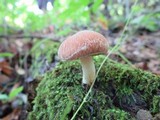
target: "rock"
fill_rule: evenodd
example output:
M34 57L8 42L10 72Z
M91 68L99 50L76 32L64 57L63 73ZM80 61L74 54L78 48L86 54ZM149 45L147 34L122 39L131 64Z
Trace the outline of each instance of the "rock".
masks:
M152 116L150 112L146 110L141 109L137 112L136 116L137 120L152 120Z

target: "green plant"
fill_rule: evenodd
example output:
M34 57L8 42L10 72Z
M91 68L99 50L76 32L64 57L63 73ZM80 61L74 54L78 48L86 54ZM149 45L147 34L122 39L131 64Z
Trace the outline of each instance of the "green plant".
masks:
M160 96L157 95L153 97L152 106L152 111L153 113L160 112Z
M34 78L39 75L41 75L44 73L42 72L45 67L50 65L55 59L55 57L57 53L57 48L59 45L59 43L54 42L48 39L43 39L45 40L39 41L40 40L35 41L34 45L31 50L30 50L28 54L31 54L32 56L32 65L30 69L30 72L33 77Z
M102 0L93 2L89 0L84 0L76 1L78 0L73 1L73 0L57 1L59 0L54 1L54 6L53 10L45 12L38 10L38 8L37 4L34 0L30 0L30 2L23 1L17 0L7 0L9 1L2 0L0 6L0 10L2 11L0 17L0 24L2 27L0 28L0 32L4 34L13 33L17 31L19 30L17 29L24 29L25 32L31 31L35 31L40 30L50 25L55 25L55 29L63 26L66 24L72 24L77 23L82 25L87 23L90 21L90 17L91 11L96 12L99 8L102 2ZM89 3L93 3L92 7L88 7Z
M6 94L0 93L0 100L5 101L3 102L7 101L10 101L16 98L17 95L22 92L23 88L21 85L20 87L19 87L12 89L8 95Z
M104 114L103 120L112 120L110 119L117 120L134 120L134 118L131 118L131 117L128 113L124 111L119 109L113 109L115 108L111 109L109 109L104 111L103 110Z
M13 57L14 55L12 53L4 52L2 53L0 53L0 58L9 57Z

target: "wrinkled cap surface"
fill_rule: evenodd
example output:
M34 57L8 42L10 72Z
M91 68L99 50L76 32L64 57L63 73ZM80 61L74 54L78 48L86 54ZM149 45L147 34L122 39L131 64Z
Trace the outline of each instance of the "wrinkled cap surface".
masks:
M83 31L78 32L75 34L69 37L64 41L62 43L59 48L58 53L59 58L62 60L72 60L87 56L91 55L102 54L107 54L108 48L108 42L106 38L102 35L99 33L92 31L87 30L83 30Z

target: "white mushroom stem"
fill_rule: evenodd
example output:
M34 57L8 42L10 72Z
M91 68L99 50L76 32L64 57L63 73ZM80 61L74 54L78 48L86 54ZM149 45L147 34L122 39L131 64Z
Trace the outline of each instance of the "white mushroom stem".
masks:
M92 56L88 56L86 57L80 58L81 64L82 65L83 77L82 84L84 84L91 85L93 82L95 78L96 74L94 62L92 58Z

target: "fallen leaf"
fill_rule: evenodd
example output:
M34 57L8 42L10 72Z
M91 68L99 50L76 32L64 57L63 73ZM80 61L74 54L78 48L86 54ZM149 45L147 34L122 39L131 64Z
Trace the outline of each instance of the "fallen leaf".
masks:
M13 110L14 111L1 119L3 120L18 120L21 113L21 109L17 108Z
M13 72L13 70L11 66L10 67L9 63L4 60L3 60L1 61L0 62L0 71L9 76L11 76Z
M7 76L3 74L0 74L0 85L2 85L8 83L11 79Z
M151 60L148 65L149 68L153 73L158 74L160 75L160 61L158 60Z
M140 62L133 65L137 66L136 67L144 70L148 70L149 68L148 67L148 63L146 62Z

